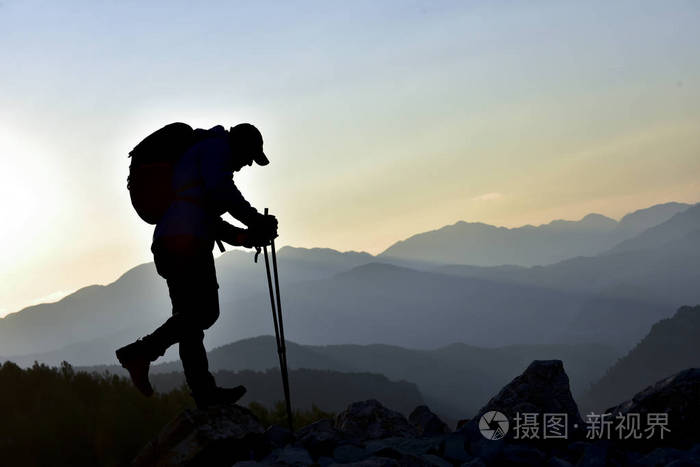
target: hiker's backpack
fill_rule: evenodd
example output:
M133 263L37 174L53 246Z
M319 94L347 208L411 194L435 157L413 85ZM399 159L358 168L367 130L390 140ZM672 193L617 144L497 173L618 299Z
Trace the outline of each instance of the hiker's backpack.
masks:
M172 178L174 166L187 149L196 142L206 137L206 130L194 130L187 124L178 122L167 125L151 134L139 143L128 155L131 159L127 184L132 204L139 216L149 224L157 224L175 198L176 194L172 186Z

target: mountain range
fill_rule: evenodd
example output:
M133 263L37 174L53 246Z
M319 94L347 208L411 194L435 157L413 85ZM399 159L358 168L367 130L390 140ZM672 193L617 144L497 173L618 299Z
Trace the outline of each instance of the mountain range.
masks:
M415 235L405 240L397 242L379 255L382 260L391 258L449 264L464 264L480 266L495 266L507 264L524 266L547 265L578 256L593 256L610 249L616 245L668 220L675 215L689 208L690 204L678 203L666 203L633 212L624 216L619 222L599 214L588 214L578 221L556 220L544 225L536 226L528 225L515 228L498 227L478 222L459 222L436 230Z
M555 237L596 239L581 243L594 244L601 238L621 240L607 250L584 257L573 257L545 266L514 265L533 245L514 240L512 256L500 266L459 265L459 248L455 248L448 264L440 256L398 256L394 246L378 256L355 252L342 253L328 249L281 248L278 255L286 334L293 341L316 345L381 343L417 349L434 349L458 342L483 347L571 343L612 345L619 352L628 350L647 333L651 325L682 305L700 303L700 206L671 203L637 211L616 222L592 215L578 222L556 221L545 226L512 229L543 244ZM77 365L114 363L113 349L151 331L170 315L167 291L163 280L156 275L152 262L131 269L111 285L86 287L58 302L30 307L0 319L0 355L26 365L36 360L54 364L66 360ZM207 348L269 333L272 327L264 266L253 263L250 253L232 250L217 259L222 317L207 333ZM476 236L460 236L466 252L476 243ZM441 234L425 233L421 241L443 242ZM498 241L495 237L483 239L484 250L495 249ZM165 356L177 358L174 350Z
M325 370L354 374L362 371L381 374L393 381L403 381L415 384L426 403L437 412L450 419L471 417L480 406L486 403L492 393L515 376L529 361L551 356L562 360L571 379L573 394L583 394L593 382L599 379L605 370L618 354L610 347L590 344L516 345L497 348L486 348L460 344L453 344L432 350L413 349L383 344L363 345L325 345L321 346L303 345L287 341L288 366L290 370L306 369ZM261 371L279 367L275 339L271 336L262 336L235 342L211 350L208 354L211 370L217 372L249 370ZM150 370L154 375L181 372L182 368L179 360L154 365ZM83 370L127 375L119 365L84 367ZM231 385L242 384L228 374L226 382ZM221 373L216 373L217 383L223 384ZM282 387L276 380L275 391Z
M354 400L377 399L386 404L407 415L417 406L425 404L415 384L404 381L391 381L384 375L365 372L340 372L328 370L302 368L289 370L288 374L295 410L308 410L315 406L326 412L339 412ZM238 403L246 407L251 401L272 409L280 401L284 401L284 397L279 368L269 368L263 371L241 370L237 371L221 370L215 371L216 384L222 387L233 387L243 384L248 390ZM168 393L185 383L184 374L180 371L167 373L161 372L152 373L150 379L155 390L161 393ZM318 391L319 387L323 387L323 391Z
M608 408L621 402L630 392L630 388L643 388L687 368L700 368L700 305L693 307L682 307L671 317L654 324L648 334L631 350L608 369L604 376L592 386L583 399L586 404L597 410Z

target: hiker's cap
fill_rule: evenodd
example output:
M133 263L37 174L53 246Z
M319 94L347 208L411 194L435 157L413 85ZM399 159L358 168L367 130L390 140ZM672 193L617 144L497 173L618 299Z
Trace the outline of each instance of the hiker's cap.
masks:
M238 144L243 145L244 149L252 152L253 156L253 161L262 167L270 163L263 151L263 140L260 131L253 125L249 123L242 123L230 128L230 132L231 138Z

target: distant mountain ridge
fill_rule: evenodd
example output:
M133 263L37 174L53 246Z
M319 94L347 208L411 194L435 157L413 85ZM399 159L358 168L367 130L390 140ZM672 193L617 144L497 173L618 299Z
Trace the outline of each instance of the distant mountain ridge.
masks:
M504 267L442 266L434 271L476 279L481 278L504 283L535 285L547 289L584 295L578 311L570 323L570 328L582 334L596 334L604 342L618 342L633 345L647 333L650 326L684 304L700 302L700 228L695 228L700 222L700 206L695 206L648 230L636 237L645 241L630 240L638 247L613 249L597 256L573 258L545 267ZM665 234L657 236L657 231Z
M463 418L470 416L486 401L492 391L515 376L521 367L529 361L550 356L563 360L570 375L574 393L579 394L586 390L591 382L597 380L618 354L611 348L598 345L522 345L493 348L479 347L458 343L431 350L422 350L382 344L366 345L303 345L287 341L287 357L290 370L299 369L328 370L347 373L367 372L384 375L392 381L406 381L416 384L426 403L443 414L459 414ZM261 336L234 342L208 351L211 371L240 371L246 369L260 371L278 367L275 341L272 336ZM183 370L179 360L154 365L151 370L154 374L178 372ZM82 368L91 371L125 374L121 367L115 365ZM235 380L226 380L232 385Z
M400 412L407 414L415 407L424 403L423 399L415 384L404 381L390 381L383 375L364 372L340 372L323 369L303 369L289 369L289 382L293 392L294 410L302 409L309 410L314 405L324 411L339 412L354 400L377 399L393 407ZM237 404L246 406L252 401L271 408L279 401L285 400L279 371L276 367L261 371L241 370L237 371L219 370L215 372L216 384L223 387L234 387L238 385L244 385L248 391ZM162 393L166 393L185 384L184 374L179 371L171 373L156 372L152 374L150 379L155 390Z
M700 230L700 204L693 206L674 215L668 220L664 222L653 226L636 236L623 241L606 253L611 254L626 251L647 249L659 245L679 240L691 232Z
M308 344L354 343L358 344L383 343L413 347L432 348L454 342L466 342L477 345L573 342L612 342L624 349L646 334L648 327L682 304L700 302L697 284L700 273L700 231L690 231L674 240L647 248L570 259L545 267L502 266L498 267L444 266L434 263L373 256L366 253L284 247L279 251L280 277L285 310L289 315L289 337ZM114 362L113 349L151 331L171 314L165 282L157 276L152 262L132 269L110 285L86 287L58 302L31 307L0 320L0 354L9 359L51 361L62 358L81 365ZM270 332L271 321L264 266L252 261L252 253L233 250L216 259L220 288L221 318L207 333L208 347ZM642 210L625 217L619 224L639 226L685 206L677 203ZM693 207L653 228L665 231L677 223L687 230L696 224L678 221L700 213L700 208ZM587 215L588 230L608 229L609 220ZM552 222L549 229L582 231L578 222Z
M630 388L646 387L685 368L700 367L700 305L692 307L688 306L680 307L673 316L655 323L650 331L630 352L615 363L600 380L595 383L586 395L587 403L598 409L608 408L623 401L630 392Z
M599 214L588 214L578 221L557 220L536 227L531 225L514 228L497 227L479 222L471 223L463 221L432 231L421 233L396 243L378 255L379 258L424 261L447 264L464 264L480 266L517 265L527 266L546 265L577 256L593 256L611 248L621 242L667 220L692 205L681 203L666 203L633 212L623 217L619 222Z
M31 306L0 319L0 354L12 358L19 355L34 355L40 360L54 350L72 345L65 355L67 360L90 354L106 362L112 359L111 351L86 351L85 343L95 339L106 339L108 348L141 336L167 319L170 314L170 304L165 281L158 276L152 262L131 268L110 285L93 285L82 288L57 302ZM372 260L372 256L367 253L348 252L344 253L329 249L316 248L312 249L285 247L278 252L282 287L301 281L318 280ZM222 285L220 292L221 303L266 293L264 265L254 262L252 253L233 249L216 260L218 282Z

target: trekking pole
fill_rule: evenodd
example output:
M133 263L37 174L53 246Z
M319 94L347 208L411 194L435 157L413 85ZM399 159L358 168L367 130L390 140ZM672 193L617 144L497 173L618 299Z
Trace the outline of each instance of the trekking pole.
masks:
M280 297L278 273L274 240L271 240L271 250L273 266L275 293L273 293L272 281L269 264L267 246L263 247L268 285L275 330L276 341L284 391L287 416L290 431L293 431L292 415L286 356L286 350L281 309L281 301ZM265 215L269 214L266 207Z

